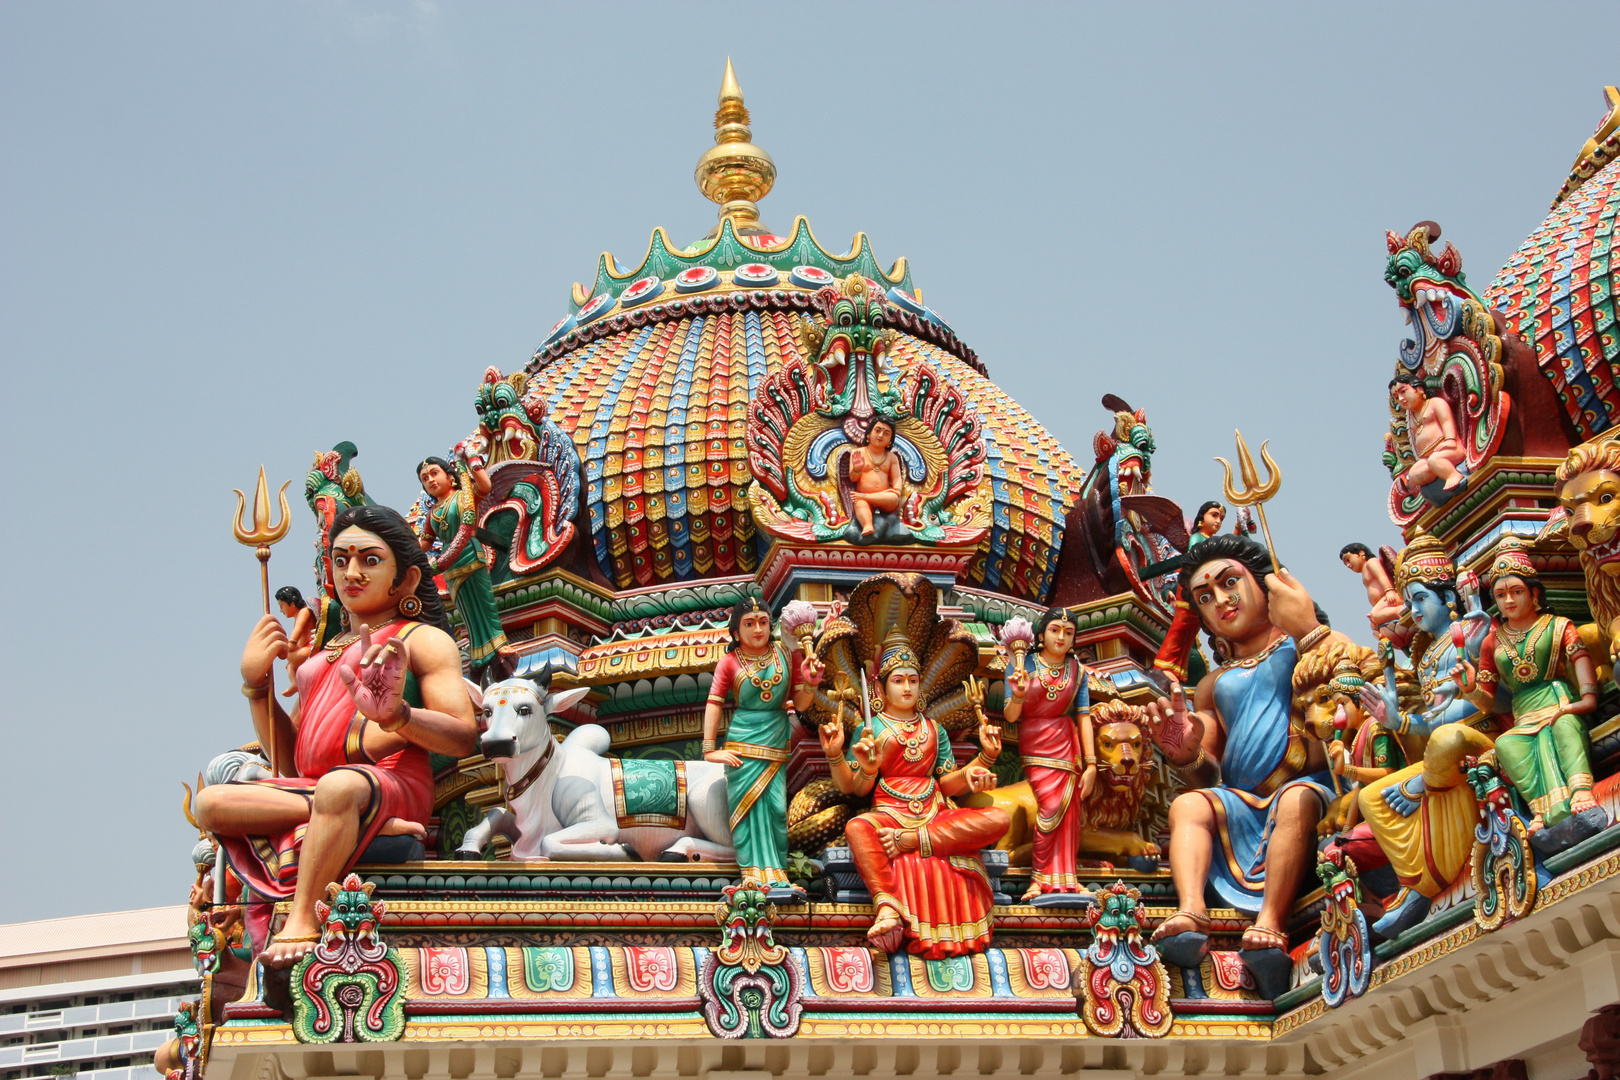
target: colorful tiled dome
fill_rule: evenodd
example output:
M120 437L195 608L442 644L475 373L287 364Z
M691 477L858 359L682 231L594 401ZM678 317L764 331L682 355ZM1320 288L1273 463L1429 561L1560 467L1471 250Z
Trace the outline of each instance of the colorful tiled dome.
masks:
M988 484L989 526L977 548L964 550L965 583L1039 602L1051 592L1066 522L1087 472L1022 408L991 382L978 358L921 299L904 258L883 270L861 234L843 256L827 252L800 217L784 237L762 225L756 205L776 176L768 154L753 145L741 93L728 66L716 119L716 143L699 162L696 178L705 195L720 204L720 222L705 240L682 248L656 229L645 257L631 270L603 253L590 286L575 285L570 312L547 334L526 371L525 412L548 418L572 440L582 466L585 539L598 567L618 590L637 589L755 573L771 544L751 515L746 491L754 481L746 439L750 403L766 378L785 367L817 363L810 318L820 314L817 294L862 278L861 294L878 303L885 347L874 393L891 394L908 381L940 381L961 394L984 443L962 465Z
M983 420L994 520L970 571L972 583L1031 599L1045 597L1056 567L1065 518L1086 471L1031 416L987 378L979 359L913 291L904 259L883 272L862 234L841 257L825 252L801 217L787 237L739 237L728 219L715 239L685 250L673 250L662 230L655 232L646 258L626 272L605 254L590 292L576 288L576 310L555 327L530 364L526 398L572 437L583 465L591 544L602 571L621 589L754 572L763 552L744 495L752 479L744 438L748 402L763 378L786 365L813 359L800 329L819 289L857 273L885 303L888 323L898 334L888 353L890 383L926 362L963 393Z
M1581 439L1588 439L1620 423L1620 334L1616 324L1616 292L1620 285L1620 264L1614 254L1616 217L1620 210L1620 94L1611 86L1605 89L1611 109L1580 155L1551 212L1501 270L1484 295L1489 306L1501 310L1509 326L1534 348L1539 366L1551 380L1570 421Z

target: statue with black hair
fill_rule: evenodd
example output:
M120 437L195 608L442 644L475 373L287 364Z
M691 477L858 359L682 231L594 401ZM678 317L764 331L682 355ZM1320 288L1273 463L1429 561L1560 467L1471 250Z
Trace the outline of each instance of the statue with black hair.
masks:
M876 528L876 513L894 514L899 510L902 496L903 472L899 456L892 448L895 437L895 423L888 418L878 414L867 424L865 444L852 447L847 453L848 493L854 519L859 526L861 538L873 538Z
M1218 534L1225 519L1226 507L1218 501L1210 500L1200 505L1194 516L1188 542L1189 548L1205 541Z
M1153 935L1166 961L1195 968L1209 949L1206 889L1227 905L1256 917L1242 937L1241 955L1265 997L1285 991L1291 966L1285 921L1315 859L1318 822L1334 794L1325 751L1292 716L1292 677L1296 658L1344 637L1328 628L1304 587L1285 570L1274 571L1267 548L1242 536L1218 536L1189 549L1179 579L1180 596L1208 633L1227 642L1227 660L1200 681L1189 703L1179 681L1171 681L1169 699L1150 705L1154 740L1190 789L1177 797L1171 805L1169 859L1179 907ZM1190 648L1191 634L1167 639L1167 648ZM1183 669L1183 658L1169 657L1163 669Z
M444 576L451 604L467 630L470 667L475 676L496 661L507 639L499 617L484 547L476 535L476 501L492 490L492 481L481 465L464 468L435 455L422 460L417 469L418 478L432 502L419 541L423 551L432 552L435 540L442 546L432 561L433 569Z
M387 507L369 505L346 508L334 519L325 554L352 630L332 640L320 658L312 657L297 672L298 701L289 714L269 695L271 666L290 652L287 632L275 615L264 615L252 631L240 660L243 688L261 747L276 747L272 760L293 765L289 775L211 784L198 792L196 822L219 840L231 870L260 898L247 905L252 940L263 945L275 901L291 899L287 921L258 958L268 967L289 967L314 949L319 937L314 905L327 883L341 879L379 835L424 839L435 789L428 755L467 756L478 743L472 700L462 679L460 657L426 559L405 519Z
M1341 562L1349 569L1360 576L1367 593L1370 609L1368 619L1375 636L1401 644L1405 636L1397 625L1403 610L1403 604L1394 587L1396 552L1386 545L1376 553L1365 544L1353 542L1343 545L1339 554Z
M316 618L296 586L287 585L280 588L275 592L274 597L284 617L292 620L292 626L288 632L289 650L286 661L286 667L289 685L282 693L283 698L296 694L296 672L315 646Z
M1430 492L1423 496L1436 505L1445 502L1465 482L1465 474L1459 470L1466 458L1466 452L1460 439L1452 406L1443 396L1431 395L1422 377L1412 373L1403 373L1390 380L1389 387L1392 403L1407 414L1407 436L1415 461L1400 478L1400 484L1409 494L1423 494L1423 490L1438 481L1441 486L1438 492Z

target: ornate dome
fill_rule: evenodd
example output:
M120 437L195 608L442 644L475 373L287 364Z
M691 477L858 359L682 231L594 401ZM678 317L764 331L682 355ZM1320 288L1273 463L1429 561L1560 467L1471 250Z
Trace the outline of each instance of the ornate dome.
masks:
M1609 111L1581 152L1545 221L1530 235L1495 278L1485 295L1488 306L1501 310L1509 327L1533 347L1539 367L1551 379L1568 419L1580 439L1588 439L1620 423L1620 332L1616 326L1616 291L1620 284L1620 263L1614 252L1616 217L1620 210L1620 91L1608 86L1605 91Z
M784 238L761 226L753 201L768 190L775 166L748 141L747 114L728 64L714 146L698 168L704 194L722 204L720 225L709 238L683 250L656 229L645 257L629 271L603 253L589 288L576 284L570 312L550 331L528 366L523 404L531 415L545 415L573 440L583 470L582 522L596 565L620 591L757 572L769 543L750 511L749 407L766 379L788 367L814 364L821 331L814 322L828 291L855 276L863 280L889 344L877 366L877 393L892 394L910 379L939 377L976 416L983 442L982 481L987 482L986 525L961 579L994 591L1039 601L1051 591L1066 523L1086 472L1038 422L987 378L980 360L922 300L903 258L884 271L860 234L843 256L827 252L801 217Z

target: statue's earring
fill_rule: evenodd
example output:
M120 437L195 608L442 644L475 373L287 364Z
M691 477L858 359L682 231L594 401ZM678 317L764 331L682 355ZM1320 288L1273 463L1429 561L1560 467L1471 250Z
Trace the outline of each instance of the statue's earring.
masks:
M398 601L397 608L399 615L406 618L414 618L422 612L422 601L412 592L404 596Z

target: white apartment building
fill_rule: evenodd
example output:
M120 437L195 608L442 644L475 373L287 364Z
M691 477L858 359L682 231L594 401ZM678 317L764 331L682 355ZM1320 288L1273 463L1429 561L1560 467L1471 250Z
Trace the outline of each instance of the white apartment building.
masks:
M186 908L175 906L0 925L0 1080L37 1080L73 1076L106 1080L153 1080L152 1052L172 1036L174 1015L181 1000L201 992L186 939Z

